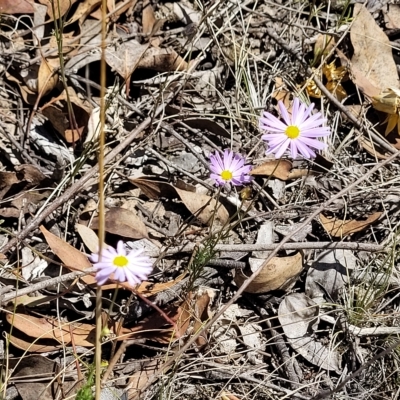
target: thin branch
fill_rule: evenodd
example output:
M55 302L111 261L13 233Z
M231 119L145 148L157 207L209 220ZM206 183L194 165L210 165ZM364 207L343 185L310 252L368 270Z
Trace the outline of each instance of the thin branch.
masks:
M356 251L379 252L384 251L385 247L381 245L366 243L344 242L296 242L292 243L286 243L282 246L281 243L267 244L236 244L232 245L222 244L218 244L213 248L215 251L234 252L270 251L275 250L278 246L280 250L304 250L319 249L323 250L336 249L346 249ZM166 249L164 254L171 255L183 252L192 252L195 246L200 246L201 249L203 245L190 242L188 242L180 246ZM148 255L157 257L160 254L152 253Z
M4 305L13 299L20 296L25 295L47 288L47 287L55 285L81 277L95 272L94 268L91 268L84 271L76 271L53 278L43 281L37 283L29 286L28 287L11 292L0 297L0 304Z

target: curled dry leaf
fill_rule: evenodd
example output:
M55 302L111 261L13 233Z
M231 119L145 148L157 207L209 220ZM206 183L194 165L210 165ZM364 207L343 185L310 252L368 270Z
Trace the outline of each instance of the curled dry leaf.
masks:
M272 160L264 163L254 168L250 173L251 175L270 176L284 181L292 179L296 179L302 176L306 176L310 174L310 171L306 169L292 169L292 163L287 160Z
M341 220L335 217L326 217L322 214L319 215L321 223L327 233L335 237L343 237L353 233L362 231L366 229L380 218L383 212L375 212L367 217L365 220Z
M267 263L261 264L262 272L249 284L245 290L248 293L264 293L275 290L285 290L293 285L303 268L303 258L300 252L292 256L284 257L275 257ZM238 271L234 280L237 285L240 286L249 278L242 271Z
M135 239L147 238L148 236L147 228L139 217L132 211L119 207L115 207L108 210L105 215L105 228L106 232L118 235L123 237ZM98 229L99 223L99 217L95 217L91 224L91 228Z
M221 203L217 203L213 198L204 194L195 193L179 189L165 182L151 180L144 177L134 179L128 178L130 182L141 189L145 195L152 199L156 199L162 196L169 198L180 198L189 211L203 224L208 225L212 222L216 223L220 225L225 225L229 219L229 214L225 207Z
M289 343L293 349L304 357L308 361L317 366L326 370L340 372L340 354L323 345L312 337L312 333L317 329L319 320L319 308L317 304L303 293L294 293L285 297L279 306L278 317L280 323Z

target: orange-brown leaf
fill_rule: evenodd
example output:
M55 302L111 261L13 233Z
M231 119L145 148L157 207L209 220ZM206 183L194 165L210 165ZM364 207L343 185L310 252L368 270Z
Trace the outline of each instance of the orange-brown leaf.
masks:
M365 220L342 220L335 217L326 217L322 214L320 214L320 221L327 233L335 237L343 237L348 235L354 233L362 231L366 229L381 217L382 212L375 212L367 217Z

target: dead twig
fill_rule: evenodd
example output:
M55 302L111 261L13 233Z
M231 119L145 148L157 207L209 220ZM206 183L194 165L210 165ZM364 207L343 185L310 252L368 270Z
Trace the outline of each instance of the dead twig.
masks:
M280 250L308 250L317 249L321 250L346 249L356 251L379 252L384 251L385 247L381 245L366 243L342 242L296 242L292 243L286 243L282 246L281 243L267 244L236 244L232 245L228 244L218 244L213 247L213 250L227 252L241 252L264 251L271 251L279 247ZM196 245L201 247L201 244L196 244L191 242L187 242L181 246L170 248L165 250L165 255L171 255L183 252L192 252ZM151 253L152 256L158 256L158 254Z
M20 296L29 294L46 288L47 287L55 285L87 275L95 272L94 268L91 268L84 271L76 271L53 278L40 282L4 295L0 297L0 304L4 305L13 299Z

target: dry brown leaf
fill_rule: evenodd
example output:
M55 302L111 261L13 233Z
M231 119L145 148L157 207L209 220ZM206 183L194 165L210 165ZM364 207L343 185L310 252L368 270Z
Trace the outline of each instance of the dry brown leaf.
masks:
M95 9L101 5L101 0L85 0L79 4L76 10L73 15L67 23L67 25L71 24L76 21L79 20L79 25L82 25L85 20L90 14Z
M129 181L136 186L141 189L144 194L151 199L155 200L160 197L164 197L169 198L176 196L176 193L173 186L165 182L153 180L146 177L140 177L138 178L128 178Z
M209 307L211 302L215 295L210 295L210 291L206 290L204 292L200 293L196 297L194 305L194 317L193 332L195 333L199 332L202 328L204 324L211 316L209 311L210 311ZM203 330L199 337L196 340L196 344L200 349L208 343L207 336L207 331Z
M154 375L159 375L159 374L167 372L170 367L162 369L164 362L162 359L153 359L155 360L146 361L142 362L140 370L136 371L129 379L128 389L128 398L131 399L138 397L140 399L141 391L147 385L148 381L152 379Z
M36 340L34 341L30 338L26 340L20 337L18 333L14 332L11 334L4 332L4 334L9 342L14 346L24 351L30 352L43 353L47 352L54 351L64 346L56 341L48 340Z
M223 226L228 222L229 218L229 214L225 207L221 203L217 203L214 199L204 194L190 192L175 188L176 191L179 196L184 204L189 210L199 221L205 225L211 225L212 223L216 223Z
M175 279L174 280L163 283L155 283L143 281L136 289L136 291L147 297L152 296L156 294L165 290L169 289L179 282L186 276L186 272L184 272Z
M6 70L6 76L9 81L14 82L17 84L20 90L22 96L25 103L32 105L36 104L37 96L36 87L35 90L34 90L26 85L23 79L19 76L15 76L10 73L10 68L7 72Z
M365 220L341 220L335 217L326 217L322 214L319 215L321 223L327 233L335 237L343 237L353 233L362 231L366 229L380 218L383 212L375 212L367 217Z
M336 45L336 42L335 37L331 35L319 34L316 41L314 45L314 65L319 63L322 57L326 58L332 51Z
M123 208L115 207L108 210L105 215L105 228L106 232L118 235L123 237L137 239L148 238L148 233L146 227L140 218L132 211ZM98 229L99 223L99 218L95 217L90 225L94 229Z
M291 347L305 358L309 362L321 368L328 370L333 370L340 374L341 370L341 358L340 353L329 345L324 345L319 341L316 340L312 333L317 330L320 312L319 307L313 300L308 298L304 293L291 293L280 303L278 313L279 322Z
M60 62L58 57L56 58L42 59L41 66L40 64L38 75L38 92L40 96L44 96L53 90L57 85L59 80L57 71L60 66Z
M275 89L271 97L277 101L282 101L287 109L289 109L291 103L290 98L290 92L285 88L285 84L283 79L280 77L276 77L275 80Z
M32 0L0 0L0 14L32 14L35 12L34 5L34 1Z
M70 9L71 7L77 0L56 0L58 1L50 0L39 0L40 3L46 6L47 6L47 13L50 17L51 18L45 22L47 23L64 16Z
M354 68L368 80L377 88L382 91L390 87L399 88L398 75L396 65L394 61L392 51L388 37L377 24L375 20L364 5L358 3L354 5L353 18L354 18L350 33L351 40L354 50L354 54L351 61L351 70L354 76Z
M89 104L80 99L72 88L68 87L68 95L65 90L61 94L61 95L53 99L41 108L41 112L47 117L54 127L65 139L69 143L73 143L81 139L86 128L91 114L92 108ZM73 115L70 115L69 110L68 103L71 104Z
M98 251L99 245L99 239L96 233L90 228L85 225L81 224L76 224L76 226L75 227L83 242L86 246L92 253L96 253ZM103 248L107 248L107 245L103 244Z
M262 272L249 284L245 290L248 293L264 293L275 290L284 290L292 286L292 285L300 274L303 268L303 258L300 252L292 256L284 257L273 257L266 265L265 263L259 268L262 268ZM239 287L249 278L242 271L236 272L235 282Z
M221 225L225 225L229 219L229 214L225 207L221 203L217 203L214 199L206 195L182 190L175 187L165 182L151 180L144 177L134 179L128 178L129 181L142 190L145 195L152 199L156 199L162 196L170 198L179 197L191 213L201 222L206 225L211 223L213 216L215 213L214 222Z
M386 11L382 10L384 14L384 17L387 29L400 29L400 5L398 4L389 4L388 7L388 11Z
M312 171L305 169L292 169L292 163L287 160L272 160L264 163L254 168L250 173L252 175L270 176L284 181L289 180L296 179L300 177L310 175Z
M142 22L142 31L144 35L149 35L152 33L156 20L154 13L154 10L149 0L145 0L143 1Z
M32 205L38 204L41 200L49 195L49 191L47 190L34 191L28 190L34 187L39 188L49 185L48 180L38 168L31 165L26 164L15 167L16 172L0 172L0 200L2 200L9 195L14 195L14 199L9 202L5 201L2 202L3 207L0 207L0 215L4 217L17 218L25 213L32 212Z
M390 155L386 155L381 152L377 150L377 145L373 143L368 139L363 136L360 136L358 140L364 150L366 150L370 155L379 160L383 160L387 159ZM381 149L382 152L385 149Z
M118 1L120 2L116 2L113 0L107 0L107 6L108 12L112 12L112 14L110 18L110 20L114 22L118 20L119 16L125 14L126 11L131 8L132 9L136 6L137 0L132 0L128 2L127 3L124 0ZM100 6L96 11L90 13L90 16L95 19L100 20L102 19L102 11ZM123 7L122 5L124 3L126 3ZM84 22L89 21L88 19ZM122 7L119 8L119 6L122 6Z
M92 267L92 265L86 256L78 250L51 233L41 226L40 229L44 235L47 242L52 250L61 260L65 266L67 268L74 271L83 271ZM118 282L111 278L108 280L115 283L105 285L101 286L104 290L113 289L117 287L124 288L128 290L133 290L134 288L127 282ZM80 278L87 284L91 285L96 283L95 277L91 275L87 275Z
M154 70L160 72L181 71L185 71L189 68L187 62L172 49L161 48L155 47L150 47L146 51L141 59L140 59L138 67L141 68Z
M371 82L357 66L352 64L345 54L336 47L336 52L341 62L342 66L346 68L351 71L350 78L359 89L367 96L371 98L380 94L380 89L373 85Z
M279 179L284 181L288 180L289 175L292 168L292 163L287 160L274 160L270 161L262 163L264 164L259 165L252 169L250 173L252 175L262 175L271 176Z
M88 347L92 347L94 343L95 337L94 335L95 329L94 325L80 323L63 323L56 319L48 318L38 318L30 315L17 313L13 314L9 313L6 316L8 323L13 326L13 332L14 334L14 329L19 330L29 337L37 339L48 339L57 340L60 344L64 343L67 345L71 343L71 333L73 334L73 338L75 345Z
M179 120L184 122L189 126L195 129L206 130L218 136L221 136L230 139L231 135L224 127L215 121L211 119L207 118L201 118L198 114L192 113L188 110L184 109L183 111L181 107L170 106L172 105L166 105L165 110L166 114L176 116Z
M19 189L18 192L22 191L26 191L31 188L36 187L42 184L46 184L46 176L40 171L38 167L28 164L23 164L15 167L16 172L12 172L0 171L0 200L2 200L5 196L14 186L18 186Z
M12 187L12 186L20 183L21 179L17 177L17 173L14 172L0 171L0 200L2 200L6 194Z
M150 44L141 44L134 40L130 40L132 41L125 42L118 45L117 49L115 49L108 47L105 52L105 58L108 65L119 74L126 80L130 77L135 70L140 64Z
M32 191L27 191L23 192L23 194L18 196L11 201L8 206L0 208L0 216L7 218L18 218L22 215L32 212L32 206L40 203L43 199L48 198L52 191L48 190L46 191L42 191L39 193Z
M238 397L230 393L224 391L222 392L221 393L221 400L241 400Z
M137 323L133 328L123 328L123 335L119 336L116 340L124 340L128 337L131 337L135 339L145 338L160 343L167 344L176 339L177 338L171 325L167 323L163 317L156 313L156 315L152 315L142 321ZM175 322L179 330L179 337L185 335L189 325L191 316L190 309L185 301L181 306L168 306L163 310L170 319Z
M52 251L56 254L67 268L74 271L83 271L87 269L92 268L92 264L91 264L86 256L78 250L53 234L47 230L44 226L41 226L40 229ZM94 277L90 275L87 275L80 278L87 284L93 284L97 282Z

